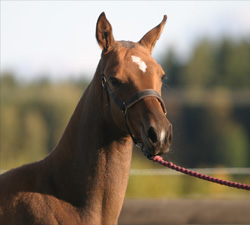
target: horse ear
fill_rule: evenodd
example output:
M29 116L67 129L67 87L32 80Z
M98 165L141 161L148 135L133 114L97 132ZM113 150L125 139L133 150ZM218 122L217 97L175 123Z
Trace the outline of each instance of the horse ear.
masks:
M168 16L164 15L162 22L157 26L149 31L149 32L145 34L141 40L138 42L142 45L148 49L149 49L150 53L152 53L152 51L156 43L156 42L159 38L166 22Z
M114 39L112 31L112 27L108 20L107 20L106 16L104 12L102 12L99 17L97 22L96 29L96 38L98 43L102 50L106 51L107 52L111 49L114 42Z

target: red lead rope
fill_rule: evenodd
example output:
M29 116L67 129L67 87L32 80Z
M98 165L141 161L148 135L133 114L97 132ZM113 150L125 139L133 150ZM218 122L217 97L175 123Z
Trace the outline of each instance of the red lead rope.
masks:
M193 171L176 165L171 162L164 161L161 156L155 156L153 159L154 162L157 162L162 165L183 173L188 175L193 176L198 178L216 183L223 185L240 189L249 190L250 190L250 185L243 184L235 182L233 182L216 178L196 172Z

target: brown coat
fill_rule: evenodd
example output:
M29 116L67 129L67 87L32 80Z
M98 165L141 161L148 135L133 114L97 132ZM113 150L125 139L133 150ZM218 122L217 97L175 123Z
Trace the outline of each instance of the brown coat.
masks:
M50 155L41 161L12 170L0 176L0 225L41 224L51 225L60 224L70 225L79 224L96 225L100 224L115 225L119 216L127 187L132 151L132 141L127 131L122 114L118 107L111 101L109 106L102 87L100 70L101 66L99 62L94 78L83 95L59 143ZM166 20L166 15L161 24L146 34L139 43L133 43L131 49L131 43L114 41L111 26L103 12L98 19L96 34L97 40L102 49L102 64L106 77L112 88L122 98L128 98L130 94L150 87L160 93L161 85L160 78L164 72L150 55L156 41L159 37ZM159 100L152 98L145 98L132 107L129 113L129 125L134 135L138 137L155 153L164 153L168 148L170 144L165 137L169 136L171 126L163 113ZM147 67L147 71L143 73L141 66L145 65L139 61L131 60L132 54L136 56L135 60L139 59L143 60ZM115 79L119 79L120 87L116 84ZM144 75L145 79L140 78Z

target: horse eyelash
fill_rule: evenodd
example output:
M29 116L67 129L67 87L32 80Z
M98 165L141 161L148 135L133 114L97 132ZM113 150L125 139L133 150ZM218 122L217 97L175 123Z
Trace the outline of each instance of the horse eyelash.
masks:
M161 80L162 82L167 78L166 74L165 74L161 76Z

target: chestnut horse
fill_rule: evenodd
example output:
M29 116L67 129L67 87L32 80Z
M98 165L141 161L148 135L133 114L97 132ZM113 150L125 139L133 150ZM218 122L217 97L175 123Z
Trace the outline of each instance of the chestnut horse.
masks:
M21 224L25 225L42 224L51 225L58 224L73 225L77 224L96 225L102 224L113 225L117 223L122 206L128 182L133 143L142 143L145 153L151 156L167 153L172 140L172 126L166 117L166 112L164 104L160 96L162 83L161 79L164 73L160 65L152 58L151 53L157 40L161 33L166 21L166 15L160 24L148 32L139 42L115 41L113 35L112 28L104 13L99 16L96 28L96 39L102 50L101 58L93 79L80 100L59 143L49 156L38 162L14 169L0 176L0 225Z

